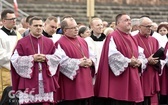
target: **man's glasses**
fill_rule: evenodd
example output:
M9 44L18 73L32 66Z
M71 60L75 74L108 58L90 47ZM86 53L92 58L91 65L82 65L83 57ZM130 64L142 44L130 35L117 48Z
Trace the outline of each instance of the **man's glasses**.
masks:
M16 20L16 18L11 18L9 19L4 19L7 20Z
M146 28L151 28L153 26L151 25L146 25L148 26L142 25L140 25Z
M64 29L78 29L79 26L74 26L76 27L68 27Z

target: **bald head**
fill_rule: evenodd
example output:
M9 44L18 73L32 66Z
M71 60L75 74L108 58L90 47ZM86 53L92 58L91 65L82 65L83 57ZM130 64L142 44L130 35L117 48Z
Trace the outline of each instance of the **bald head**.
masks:
M142 17L142 19L141 17L139 21L140 25L151 25L151 27L153 23L151 19L147 17Z
M142 17L141 19L140 17L140 23L139 30L142 35L149 36L151 33L151 28L153 24L152 20L150 18L146 17Z

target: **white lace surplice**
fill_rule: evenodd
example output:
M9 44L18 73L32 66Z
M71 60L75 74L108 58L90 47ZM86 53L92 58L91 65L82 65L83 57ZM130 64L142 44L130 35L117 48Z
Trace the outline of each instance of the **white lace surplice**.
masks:
M70 58L66 55L64 51L60 46L58 43L58 48L60 52L61 50L62 54L61 59L62 57L60 64L60 72L70 79L73 80L77 74L77 70L79 70L79 68L80 60L75 58ZM91 50L90 48L89 51L90 59L94 62L92 63L96 64L96 56Z
M146 66L148 62L147 58L145 57L144 50L142 47L138 46L139 56L138 55L138 60L142 61L141 62L141 73L143 73L146 68Z
M33 76L31 75L33 71L32 71L31 67L32 69L33 65L34 59L32 55L28 56L19 56L18 52L16 51L18 50L15 50L13 56L12 54L11 60L12 64L16 71L18 75L19 75L24 78L29 78L29 79Z
M108 58L108 62L111 69L114 74L114 75L118 76L124 72L125 68L127 68L129 64L131 61L132 60L126 57L118 51L115 43L112 37L111 37L109 45ZM139 57L137 58L141 61L142 65L141 64L142 69L146 68L146 64L147 62L143 53L143 50L140 48L138 48L139 52Z
M161 64L161 71L160 75L162 75L164 66L168 66L168 51L167 49L166 58L164 60L160 60Z
M54 102L53 93L54 92L44 93L43 81L41 79L39 82L39 94L35 94L34 96L34 94L30 94L29 92L29 94L25 92L20 92L19 95L19 103L21 104L30 103L34 103L49 102Z
M8 68L6 69L10 70L10 58L12 54L14 48L17 42L17 36L11 36L7 35L4 31L0 29L0 68Z
M28 78L31 79L32 77L32 72L33 72L31 68L33 67L34 59L32 55L28 56L19 56L18 52L16 51L18 50L15 50L13 56L12 54L11 60L12 64L16 71L18 75L19 75L24 78ZM41 74L39 72L39 94L35 94L35 95L25 93L20 91L19 96L19 102L20 104L27 103L45 102L54 102L53 96L53 92L48 93L44 93L43 79ZM46 55L46 60L49 68L49 72L51 73L47 74L51 76L55 75L59 62L61 58L61 53L63 52L58 52L60 51L56 49L55 53L51 55Z
M62 58L60 62L60 72L62 73L70 79L73 80L76 75L76 71L79 69L79 65L80 63L79 59L76 59L70 58L66 55L64 51L60 46L58 43L58 50L62 52L62 57L60 58Z

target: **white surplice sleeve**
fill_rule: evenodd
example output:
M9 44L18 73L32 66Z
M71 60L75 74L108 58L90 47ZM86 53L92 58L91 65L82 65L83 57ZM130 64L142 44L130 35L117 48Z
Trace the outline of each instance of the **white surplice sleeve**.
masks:
M47 64L49 68L50 76L52 76L56 74L59 63L61 59L61 57L62 51L58 49L56 49L54 54L50 55L46 55L46 58Z
M168 64L168 48L167 50L166 53L167 51L166 55L166 59L165 60L166 64ZM163 66L164 66L164 65L163 64Z
M119 76L121 73L122 75L122 73L125 69L126 68L127 68L129 64L131 61L132 60L126 57L117 50L116 45L113 39L113 37L111 37L109 45L108 58L108 62L111 69L115 76Z
M8 69L9 71L10 69L10 62L11 52L6 51L5 47L4 49L1 43L0 44L0 67L4 67Z
M95 71L96 71L97 61L97 56L95 52L94 53L93 49L88 48L89 50L89 57L92 61L95 68L94 67ZM96 72L95 72L95 73L96 73Z
M59 44L58 45L59 52L60 50L62 52L61 57L62 58L60 62L60 72L70 79L73 80L77 73L77 69L78 71L79 69L80 60L78 59L73 58L69 58Z
M160 60L161 66L161 71L160 75L162 75L164 66L168 66L168 51L167 49L166 58L164 60Z
M138 46L139 56L138 55L138 60L140 60L141 64L141 73L143 73L146 67L146 65L148 62L148 61L144 54L144 49L142 47Z
M10 69L10 58L12 54L12 51L9 49L11 49L10 42L9 38L7 34L1 30L0 31L0 68L3 67L8 69L9 71Z
M15 50L13 56L12 54L11 60L12 64L16 71L18 75L19 75L24 78L29 78L29 80L32 76L32 72L33 72L31 68L33 67L33 65L34 59L32 55L28 56L19 56L18 52L16 51L18 50Z

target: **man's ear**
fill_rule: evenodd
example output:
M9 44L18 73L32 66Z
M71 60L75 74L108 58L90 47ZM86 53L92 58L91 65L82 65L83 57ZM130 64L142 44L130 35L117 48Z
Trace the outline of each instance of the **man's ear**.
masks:
M116 25L117 25L121 22L117 21Z
M2 21L3 24L6 20L4 19L0 21Z

